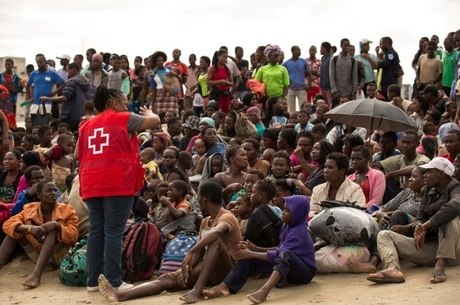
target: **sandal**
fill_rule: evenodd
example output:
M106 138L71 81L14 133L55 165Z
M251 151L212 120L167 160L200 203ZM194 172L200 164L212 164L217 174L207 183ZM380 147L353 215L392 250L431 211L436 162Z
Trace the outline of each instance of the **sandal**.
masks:
M370 276L366 279L372 282L380 284L385 283L404 283L405 281L405 279L404 278L394 277L389 276L386 272L380 271L382 272L376 273L382 275L383 277Z
M433 272L430 280L432 284L436 284L445 282L447 280L447 276L445 272Z

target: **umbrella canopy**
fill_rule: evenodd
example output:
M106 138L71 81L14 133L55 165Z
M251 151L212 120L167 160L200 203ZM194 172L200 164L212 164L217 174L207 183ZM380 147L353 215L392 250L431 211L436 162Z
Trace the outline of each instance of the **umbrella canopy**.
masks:
M417 129L415 122L401 109L389 103L375 99L365 99L363 100L356 100L347 102L336 107L325 114L326 117L329 118L335 122L345 124L354 127L362 127L372 131L374 130L393 131L403 131L409 129Z

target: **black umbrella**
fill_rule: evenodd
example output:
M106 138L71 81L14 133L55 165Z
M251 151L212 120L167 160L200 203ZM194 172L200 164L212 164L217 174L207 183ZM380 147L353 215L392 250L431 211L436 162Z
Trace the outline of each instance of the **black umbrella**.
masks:
M354 127L362 127L372 131L374 130L391 131L403 131L409 129L416 129L418 128L413 120L401 109L389 103L375 99L366 99L362 100L356 100L347 102L336 107L325 114L326 117L329 118L335 122L345 124Z

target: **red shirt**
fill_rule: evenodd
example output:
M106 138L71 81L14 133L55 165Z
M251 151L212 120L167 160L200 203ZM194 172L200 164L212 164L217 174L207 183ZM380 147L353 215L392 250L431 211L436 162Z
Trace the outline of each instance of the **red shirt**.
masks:
M12 74L7 74L5 71L4 76L5 82L5 86L8 88L12 87L10 86L12 78L13 78L13 74L11 73Z
M448 154L444 154L440 156L440 157L448 159L453 165L454 163L454 157L453 159L450 153L446 153Z
M188 74L188 66L183 63L179 61L178 63L171 61L171 62L164 63L166 67L175 68L179 69L179 73L181 77L189 75Z

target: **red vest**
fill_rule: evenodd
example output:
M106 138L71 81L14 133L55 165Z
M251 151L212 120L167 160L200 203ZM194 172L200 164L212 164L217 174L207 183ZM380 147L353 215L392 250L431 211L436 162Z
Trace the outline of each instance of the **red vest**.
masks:
M135 135L131 137L127 130L130 113L126 112L117 112L113 110L106 110L95 117L83 123L79 130L79 136L78 151L80 162L79 174L80 176L80 194L83 199L98 197L115 196L132 196L143 187L143 170L140 164L139 155L139 145L137 137Z

